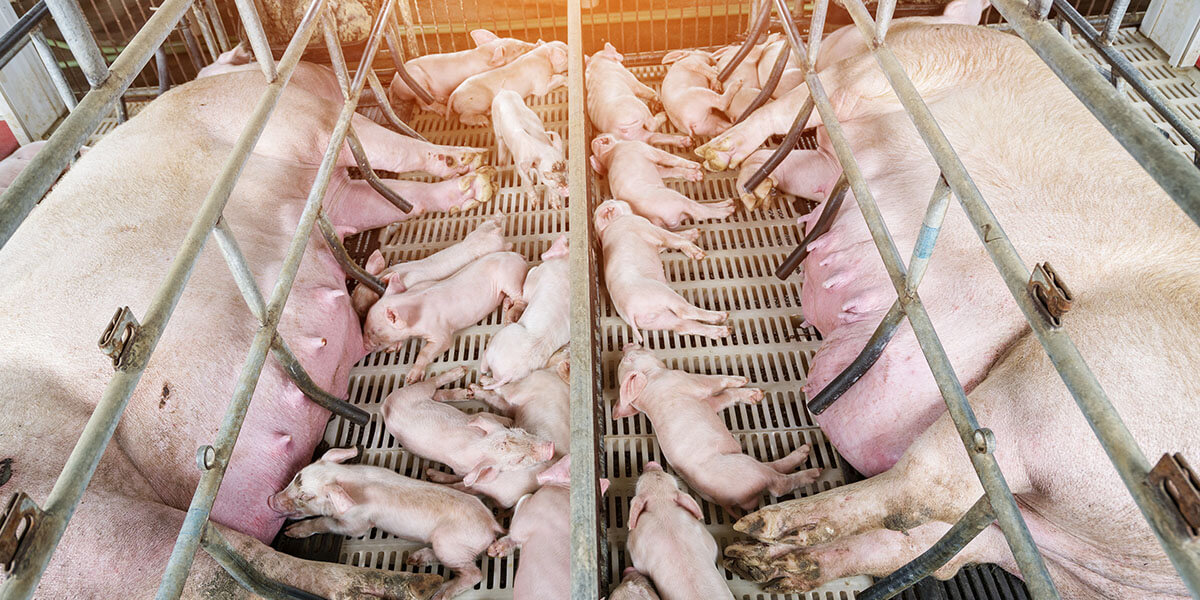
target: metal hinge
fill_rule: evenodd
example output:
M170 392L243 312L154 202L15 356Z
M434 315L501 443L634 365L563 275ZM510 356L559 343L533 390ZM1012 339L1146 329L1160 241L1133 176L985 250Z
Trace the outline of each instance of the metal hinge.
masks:
M1060 327L1062 323L1062 316L1071 309L1073 302L1073 296L1062 279L1049 263L1039 263L1035 267L1026 288L1042 316L1054 327Z
M117 310L98 342L101 351L112 359L114 369L121 369L127 363L127 355L133 339L140 329L140 325L132 313L129 307L125 306Z
M24 492L13 493L0 523L0 563L3 567L6 574L11 574L14 566L25 548L24 543L29 538L41 519L43 512L31 498Z
M1165 453L1148 475L1149 484L1162 488L1174 504L1193 537L1200 537L1200 481L1181 454Z

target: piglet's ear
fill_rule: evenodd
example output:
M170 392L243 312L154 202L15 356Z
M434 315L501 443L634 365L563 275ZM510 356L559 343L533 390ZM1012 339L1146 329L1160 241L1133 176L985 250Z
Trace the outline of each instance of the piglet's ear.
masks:
M463 484L469 488L479 483L487 483L496 479L498 475L498 471L492 462L488 461L477 464L463 479Z
M601 496L605 495L610 486L610 480L606 478L600 478L599 483L601 490Z
M687 56L688 51L682 50L675 50L667 53L662 60L662 64L671 64L677 62Z
M635 370L630 370L621 381L619 392L619 404L623 406L629 406L632 410L632 404L641 394L647 384L647 376L642 372Z
M640 496L635 496L631 502L629 511L628 528L629 530L633 530L636 526L640 516L646 507L646 501L644 497Z
M373 275L379 276L385 269L387 265L387 261L380 251L377 248L368 258L365 265L365 270Z
M563 257L567 257L569 253L568 250L568 239L565 233L556 239L550 248L541 255L541 259L544 261L554 258Z
M468 421L468 426L474 428L481 430L485 434L491 433L499 430L503 428L503 425L489 418L482 416L477 416Z
M569 485L570 475L571 456L568 454L552 465L552 466L538 474L536 480L539 485L557 484L562 485Z
M489 60L488 64L492 67L497 67L504 66L507 62L506 58L508 53L507 49L503 46L497 46Z
M333 448L327 451L319 460L321 462L342 463L357 456L358 454L358 447L351 447L349 448Z
M470 36L477 46L487 43L494 40L499 39L497 35L490 31L485 29L478 29L470 32Z
M697 519L703 521L703 514L701 509L697 502L688 494L682 491L681 491L676 494L675 503L693 515Z
M570 359L564 359L559 362L555 368L556 373L564 383L570 383Z
M354 507L355 503L353 499L339 484L334 483L327 487L327 492L336 514L342 514Z
M406 291L406 287L401 278L395 273L388 273L382 276L381 281L386 285L385 294L383 295L393 295L405 292Z
M406 322L401 318L399 314L394 308L389 306L385 308L385 314L389 323L396 328L402 329L406 326Z

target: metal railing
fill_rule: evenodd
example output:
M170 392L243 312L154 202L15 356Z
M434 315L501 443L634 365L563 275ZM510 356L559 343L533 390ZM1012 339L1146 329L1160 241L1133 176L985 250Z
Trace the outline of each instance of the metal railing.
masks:
M807 244L821 232L820 224L835 214L846 185L852 190L897 293L897 299L860 355L808 404L811 411L818 415L866 372L904 319L908 319L986 494L931 550L865 591L859 598L890 598L947 562L994 519L999 525L1034 598L1059 597L992 453L996 443L991 431L979 425L923 306L917 290L945 214L950 192L957 198L1021 310L1191 594L1200 596L1200 549L1189 538L1188 524L1151 470L1150 465L1055 315L1039 307L1035 291L1057 289L1069 297L1053 270L1042 264L1031 275L926 105L884 39L896 2L881 1L874 20L861 0L840 0L942 173L906 269L815 70L829 0L816 1L807 50L783 0L772 0L795 56L808 70L806 80L811 95L776 154L781 157L795 145L786 142L802 129L814 107L819 113L843 172L813 230L781 266L776 275L786 277L803 260ZM1052 0L993 0L992 4L1193 221L1200 223L1200 171L1167 141L1157 128L1118 93L1118 79L1125 79L1196 149L1195 129L1175 113L1110 44L1129 2L1117 0L1100 34L1064 0L1053 0L1053 6L1112 66L1110 83L1046 20ZM749 193L779 161L770 159L744 186Z

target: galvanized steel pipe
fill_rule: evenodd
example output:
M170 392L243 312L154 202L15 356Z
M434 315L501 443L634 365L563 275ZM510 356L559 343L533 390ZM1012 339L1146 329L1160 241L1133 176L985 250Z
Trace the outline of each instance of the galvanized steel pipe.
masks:
M109 77L109 68L102 53L97 45L90 28L76 0L45 0L58 28L90 85L94 89L102 85Z

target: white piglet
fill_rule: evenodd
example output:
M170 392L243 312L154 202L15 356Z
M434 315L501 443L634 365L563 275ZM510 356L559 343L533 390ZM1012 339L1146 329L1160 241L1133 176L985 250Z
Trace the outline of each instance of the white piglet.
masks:
M491 106L493 126L497 141L498 159L502 165L511 156L522 184L522 188L530 199L535 198L535 190L539 189L545 202L553 208L562 208L563 200L569 195L566 166L561 137L557 132L546 129L543 120L526 105L522 97L512 90L504 90L496 94Z

